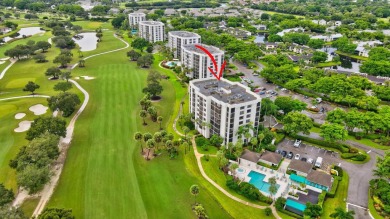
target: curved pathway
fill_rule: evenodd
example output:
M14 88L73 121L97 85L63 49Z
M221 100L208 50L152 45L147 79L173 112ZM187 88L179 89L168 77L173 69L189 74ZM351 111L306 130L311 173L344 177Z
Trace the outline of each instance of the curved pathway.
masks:
M16 59L9 59L11 63L0 73L0 79L2 79L7 71L8 71L8 69L12 67L17 61Z
M25 96L20 96L5 98L0 99L0 101L11 100L15 99L28 98L48 98L51 96L43 95L27 95Z

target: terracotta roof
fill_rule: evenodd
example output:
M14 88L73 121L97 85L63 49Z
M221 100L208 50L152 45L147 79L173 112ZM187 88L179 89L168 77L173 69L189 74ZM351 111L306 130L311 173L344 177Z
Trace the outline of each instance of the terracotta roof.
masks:
M305 173L309 173L312 168L312 164L303 161L297 160L296 160L295 159L291 161L288 167L290 169Z
M279 164L279 163L282 159L282 155L280 155L280 154L268 151L266 151L261 155L260 159L270 162L274 164Z
M315 183L325 186L329 188L331 188L332 184L332 176L326 173L319 171L312 171L308 174L307 179L308 180Z
M247 150L245 150L241 156L240 157L240 158L256 163L259 161L260 157L261 157L259 153L254 152Z

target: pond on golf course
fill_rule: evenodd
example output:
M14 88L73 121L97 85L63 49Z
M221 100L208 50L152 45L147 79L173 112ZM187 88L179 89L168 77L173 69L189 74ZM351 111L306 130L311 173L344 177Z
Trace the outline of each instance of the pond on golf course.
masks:
M18 32L19 35L16 37L14 38L23 38L23 36L29 36L41 33L42 33L46 32L39 27L27 27L25 28L21 28ZM6 36L8 37L4 37L4 42L7 42L13 39L12 37Z
M79 45L81 51L91 51L96 49L97 47L98 39L95 32L90 32L86 33L81 33L77 35L79 36L75 38L75 37L72 38L75 42L78 46Z

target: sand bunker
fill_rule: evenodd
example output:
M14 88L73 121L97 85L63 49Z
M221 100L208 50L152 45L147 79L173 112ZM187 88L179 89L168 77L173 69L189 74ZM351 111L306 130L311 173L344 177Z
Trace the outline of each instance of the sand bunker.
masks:
M31 123L34 121L23 121L19 123L19 127L14 129L15 132L24 132L28 130L31 126Z
M91 80L95 79L95 77L85 76L80 76L86 80Z
M15 119L21 119L27 115L24 113L18 113L15 115Z
M37 105L32 106L28 109L34 113L34 115L41 115L45 114L48 108L48 107L45 106L41 104L37 104Z
M76 80L80 79L80 77L75 77Z

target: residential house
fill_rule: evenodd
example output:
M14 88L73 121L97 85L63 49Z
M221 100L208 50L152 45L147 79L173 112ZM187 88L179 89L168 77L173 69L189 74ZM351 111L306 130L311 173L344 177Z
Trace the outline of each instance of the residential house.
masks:
M384 44L382 42L378 40L373 40L375 41L367 41L359 42L355 42L353 43L357 44L357 48L355 50L355 54L359 55L360 56L367 57L369 56L369 52L371 49L371 48L382 45Z
M305 162L300 160L295 160L295 159L291 161L287 169L295 171L297 174L302 176L307 177L308 173L312 170L313 165L310 163Z
M260 154L246 149L240 157L239 160L239 164L245 166L245 167L256 168L258 162L261 156Z
M282 161L283 157L283 156L277 153L269 151L265 151L265 152L261 154L259 161L260 162L264 163L271 166L278 166L281 161Z

